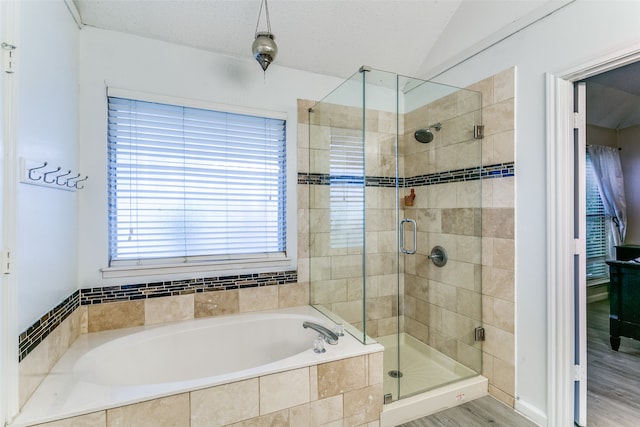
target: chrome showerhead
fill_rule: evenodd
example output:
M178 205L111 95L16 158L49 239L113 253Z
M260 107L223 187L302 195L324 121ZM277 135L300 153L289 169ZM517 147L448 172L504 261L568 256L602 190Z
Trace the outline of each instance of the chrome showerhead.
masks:
M419 129L414 132L414 137L418 142L423 143L429 143L433 140L434 136L430 129L434 129L439 132L442 128L442 124L439 122L429 126L423 129Z

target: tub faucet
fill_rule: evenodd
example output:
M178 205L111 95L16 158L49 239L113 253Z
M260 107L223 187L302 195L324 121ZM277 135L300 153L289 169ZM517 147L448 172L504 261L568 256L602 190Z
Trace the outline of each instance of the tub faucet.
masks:
M302 326L305 328L310 328L316 331L323 336L325 340L328 344L335 345L338 343L339 338L337 334L325 327L319 324L312 322L308 321L304 321Z

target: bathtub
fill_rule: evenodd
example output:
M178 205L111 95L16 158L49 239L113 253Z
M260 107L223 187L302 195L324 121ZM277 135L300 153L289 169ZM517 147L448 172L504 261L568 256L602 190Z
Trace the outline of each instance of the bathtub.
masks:
M378 344L364 345L347 333L339 341L337 345L326 345L324 354L313 352L313 344L318 332L301 327L304 321L309 320L331 328L335 324L311 306L291 308L183 321L179 322L84 334L69 348L27 402L10 426L20 427L89 413L194 390L210 387L380 351L383 347Z

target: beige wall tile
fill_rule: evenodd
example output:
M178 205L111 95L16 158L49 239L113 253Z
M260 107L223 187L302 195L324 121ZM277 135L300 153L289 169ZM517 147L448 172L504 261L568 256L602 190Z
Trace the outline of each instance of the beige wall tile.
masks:
M383 363L384 351L370 354L367 356L368 370L368 385L382 384L384 376L383 369Z
M493 370L494 374L493 383L496 387L512 396L515 396L515 368L513 364L504 361L500 359L496 358L494 361L494 365Z
M492 265L497 268L508 270L513 270L515 265L515 241L512 239L493 239L492 258Z
M191 427L219 427L259 416L259 382L257 378L191 392Z
M291 423L290 416L290 412L288 409L282 411L276 412L247 420L241 422L228 425L228 427L287 427L295 425Z
M481 374L482 368L483 353L480 348L473 345L468 344L458 341L457 344L457 353L458 361L465 366L470 368L476 372Z
M494 102L493 89L494 91L493 78L489 77L473 84L467 87L467 89L482 92L482 103L483 107L491 104Z
M157 298L150 298L145 300L145 324L156 324L168 322L192 319L194 318L194 294L183 295Z
M515 227L514 222L514 212L513 208L489 208L482 210L482 236L487 237L494 237L510 239L514 239L514 231Z
M310 401L318 400L318 382L317 365L313 365L309 367L309 385L310 383L309 391L309 395Z
M515 131L510 130L493 135L493 140L492 164L496 163L511 162L515 161Z
M282 308L306 305L309 305L309 287L308 283L297 283L293 284L277 285L279 302L278 306Z
M308 110L316 104L316 101L303 99L297 99L297 114L299 123L309 123L309 114Z
M378 325L378 328L376 336L383 336L392 334L397 333L399 326L399 320L397 316L392 317L384 319L380 319L377 321Z
M307 403L310 401L310 389L309 368L303 368L295 370L265 376L260 378L260 415L265 414L291 407Z
M343 416L343 394L339 394L334 396L314 401L310 405L310 420L312 426L319 426L327 424L331 422L342 420Z
M493 207L500 208L515 208L515 188L514 177L506 177L504 178L494 180Z
M488 388L489 394L498 400L510 407L515 407L515 400L514 396L504 392L495 386L491 382Z
M310 404L305 404L289 409L289 422L288 426L313 427L315 425L311 424L310 409Z
M492 135L514 129L515 118L514 111L514 99L508 99L506 100L486 107L483 111L483 122L485 126L485 135Z
M515 97L515 68L509 68L493 76L494 103L496 103Z
M44 379L50 370L49 361L49 347L46 342L39 345L26 356L19 364L19 406L21 409L38 386Z
M333 312L339 316L347 322L352 324L364 321L363 320L363 305L361 300L355 300L351 301L341 302L330 304L330 308Z
M143 300L99 304L88 306L88 332L94 332L144 325L145 317L144 308L145 304Z
M320 280L316 281L312 290L311 291L311 300L312 304L325 304L346 301L347 297L348 283L346 279L342 279L338 280ZM313 279L313 271L314 265L313 262L311 266L312 270L311 275Z
M50 333L41 345L48 345L48 355L49 359L48 370L50 370L60 358L72 343L72 331L71 333L72 322L70 316Z
M238 290L228 290L224 291L213 291L194 294L194 316L197 318L239 313L239 295Z
M350 425L356 425L378 420L382 409L383 384L377 384L360 389L344 393L344 415L346 419L350 421ZM357 420L358 424L353 421Z
M107 427L130 426L143 427L148 426L150 427L189 426L190 413L189 400L189 393L184 393L176 395L107 410Z
M483 267L482 289L482 293L500 299L513 302L514 298L515 275L513 270L508 270L489 267Z
M485 340L483 346L483 351L493 356L497 359L499 359L512 365L514 364L514 353L515 345L514 334L502 330L489 325L485 325ZM495 361L494 363L494 372L495 370Z
M367 375L366 369L365 356L356 357L318 365L318 397L321 399L365 387Z
M515 304L512 302L499 299L493 299L493 316L491 324L496 327L504 331L514 333L515 329L514 326L515 320L514 322L515 317L514 308Z
M397 314L397 309L395 306L396 299L392 296L384 296L386 297L368 298L366 302L366 309L367 319L372 319L376 320L379 319L388 318L392 316L395 309Z
M75 417L68 418L47 423L38 424L34 427L106 427L106 411L101 411Z
M473 236L479 236L481 228L481 216L482 212L478 209L468 208L448 208L442 210L442 232L451 234Z
M278 308L278 286L262 286L258 287L239 289L239 306L240 312L249 312L272 309Z
M420 341L424 343L429 343L430 331L429 326L419 322L410 317L406 317L404 323L404 331L413 337Z

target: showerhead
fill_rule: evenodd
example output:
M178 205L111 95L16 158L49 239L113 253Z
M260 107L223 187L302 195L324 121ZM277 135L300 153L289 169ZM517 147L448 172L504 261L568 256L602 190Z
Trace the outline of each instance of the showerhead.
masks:
M416 131L415 130L414 137L418 142L423 143L430 143L433 139L434 136L432 132L427 128L423 129L420 129Z
M434 136L430 129L435 129L436 131L440 131L442 127L441 123L437 123L429 126L423 129L419 129L414 132L414 137L418 142L423 143L429 143L433 140Z

